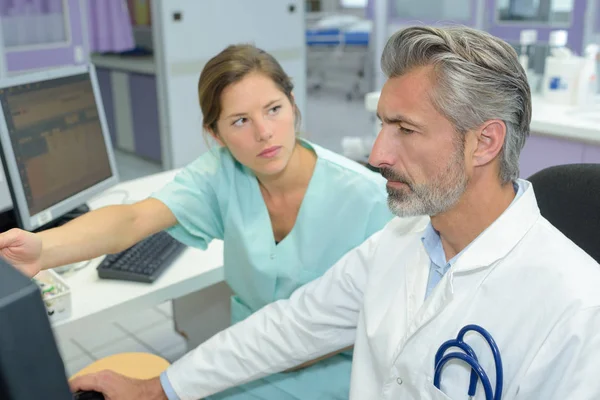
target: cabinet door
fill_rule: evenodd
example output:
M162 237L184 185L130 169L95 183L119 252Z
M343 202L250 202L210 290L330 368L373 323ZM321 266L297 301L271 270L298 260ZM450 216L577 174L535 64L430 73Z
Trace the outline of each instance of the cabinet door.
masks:
M84 0L1 0L0 5L0 18L4 48L6 69L9 74L21 71L42 69L54 67L84 63L88 58L84 48L85 25L83 15Z
M196 158L207 149L202 134L202 116L199 108L196 89L199 75L207 61L229 45L239 43L251 43L271 53L284 67L296 85L294 93L302 113L305 106L306 59L304 21L304 2L299 0L263 0L251 1L229 0L196 1L178 0L154 0L152 4L152 19L156 34L154 46L157 68L158 87L162 110L161 114L162 150L163 165L167 168L182 167Z
M585 144L578 142L570 141L552 137L531 135L528 139L524 148L521 153L520 162L520 177L525 179L535 173L545 168L556 165L578 163L582 162Z
M158 108L158 102L156 90L156 80L154 75L148 75L132 73L129 76L129 90L131 98L131 109L134 139L134 143L135 153L146 158L156 161L161 162L161 142L159 129Z

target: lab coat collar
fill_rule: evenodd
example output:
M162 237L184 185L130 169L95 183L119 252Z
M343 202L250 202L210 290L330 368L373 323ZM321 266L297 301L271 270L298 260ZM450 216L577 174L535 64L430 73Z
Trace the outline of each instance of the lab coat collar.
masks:
M508 254L520 241L533 226L540 217L540 213L531 183L520 178L517 183L523 191L522 195L512 203L508 209L473 241L460 257L456 261L451 270L453 274L470 271L476 269L488 267Z

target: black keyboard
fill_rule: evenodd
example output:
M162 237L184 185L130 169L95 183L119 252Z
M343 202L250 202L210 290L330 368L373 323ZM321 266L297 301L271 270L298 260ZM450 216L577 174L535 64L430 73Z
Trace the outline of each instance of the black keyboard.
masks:
M107 255L106 257L97 268L98 276L105 279L112 279L151 283L155 281L187 246L179 242L163 231L153 235L145 239L126 250L116 254Z

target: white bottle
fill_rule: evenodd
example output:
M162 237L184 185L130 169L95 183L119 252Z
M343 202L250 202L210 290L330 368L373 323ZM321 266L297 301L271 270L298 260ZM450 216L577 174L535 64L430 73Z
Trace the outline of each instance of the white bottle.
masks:
M567 41L567 31L560 30L551 32L549 41L551 54L546 59L542 92L545 100L551 103L566 105L572 105L576 102L577 82L581 69L582 59L573 55L571 51L566 47Z
M600 49L598 45L594 44L589 44L585 49L582 65L578 79L577 94L577 105L581 107L592 106L594 103L598 87L597 76L597 56Z

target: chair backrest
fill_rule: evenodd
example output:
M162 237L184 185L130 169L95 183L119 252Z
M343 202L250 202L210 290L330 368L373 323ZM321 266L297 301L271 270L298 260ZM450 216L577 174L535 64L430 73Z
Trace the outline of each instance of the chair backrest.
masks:
M532 183L541 213L544 217L565 235L600 263L600 164L571 164L550 167L536 173L527 179Z

